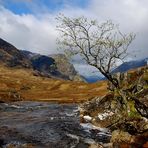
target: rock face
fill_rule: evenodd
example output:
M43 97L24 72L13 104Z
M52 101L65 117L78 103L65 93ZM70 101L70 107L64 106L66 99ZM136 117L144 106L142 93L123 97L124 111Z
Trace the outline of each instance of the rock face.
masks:
M82 76L79 75L76 71L74 67L68 60L64 54L55 54L57 55L52 55L48 56L40 55L31 56L30 59L32 63L34 70L36 70L42 73L43 75L48 76L60 78L67 80L78 81L85 81ZM30 53L29 54L30 56Z
M0 38L0 62L5 65L11 67L18 67L31 68L31 62L27 59L26 58L18 49L9 43Z
M63 54L56 54L54 55L48 55L51 57L55 60L55 62L57 69L61 75L65 76L67 79L77 81L85 81L83 77L79 75L77 71L75 69L73 65L68 61L67 57Z
M141 147L148 144L148 89L148 66L124 73L118 73L113 77L117 78L117 79L119 83L120 89L114 88L109 82L109 87L111 91L110 93L103 97L99 98L97 97L81 105L81 118L83 122L87 122L85 119L86 116L88 116L92 119L89 122L93 124L99 126L103 127L110 128L111 131L113 131L112 135L112 139L113 147ZM123 97L124 98L128 98L126 104L122 102ZM124 105L128 106L127 111L124 107Z
M143 116L147 118L148 118L148 66L145 67L141 68L140 68L136 70L127 72L125 73L118 73L113 77L116 77L118 81L120 86L125 93L127 92L131 94L129 95L132 97L139 98L135 100L135 105L137 109L138 112ZM112 86L109 82L109 86L110 90L114 89L113 84Z
M53 55L48 55L54 59L57 66L57 68L61 74L68 76L73 76L77 74L77 73L73 65L69 62L68 61L68 60L64 54L57 54Z
M32 66L33 64L33 69L38 71L46 75L54 75L56 76L58 72L55 64L55 60L54 59L47 56L41 55L36 55L38 56L34 56L31 58Z

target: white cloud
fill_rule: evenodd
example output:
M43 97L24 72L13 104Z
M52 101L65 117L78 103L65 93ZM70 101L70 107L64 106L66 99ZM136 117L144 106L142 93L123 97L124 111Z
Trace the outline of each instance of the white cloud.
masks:
M68 16L78 16L87 14L87 11L83 10L84 9L77 8L76 12L74 8L73 10L67 5L66 4L66 8L59 12L52 13L52 14L48 12L44 13L38 13L37 11L36 15L34 14L21 14L23 15L16 14L0 5L0 37L6 40L16 46L17 48L43 54L52 54L60 52L61 51L57 51L56 42L56 38L57 40L58 33L56 30L56 22L55 18L60 12L64 14L68 14ZM38 7L35 4L36 8ZM37 10L33 8L35 11ZM43 8L44 10L44 7L40 7ZM31 4L34 5L34 4L35 3Z
M97 75L102 76L101 73L99 73L97 69L93 67L86 64L80 64L82 63L78 64L75 64L74 62L74 64L76 71L78 71L80 74L81 75L88 77L92 75Z
M99 20L103 20L112 19L115 23L119 24L121 29L125 32L133 32L137 35L135 40L132 44L130 48L131 53L133 53L133 51L135 51L134 54L137 54L137 58L142 58L148 56L148 44L147 39L148 31L147 27L148 21L148 8L147 10L148 5L148 1L146 0L102 0L104 1L98 0L92 0L92 2L89 8L89 10L91 10L97 15Z
M65 3L63 10L59 11L55 11L51 13L48 11L46 6L41 6L34 3L31 4L33 14L22 14L24 15L15 14L9 10L0 5L0 37L15 45L17 48L22 49L28 50L34 52L38 52L44 54L51 54L60 52L56 50L56 39L58 35L55 29L56 24L54 18L55 20L56 15L60 12L64 13L65 15L77 17L83 15L91 18L96 18L100 21L104 21L108 19L112 19L115 23L119 24L121 29L125 32L134 32L138 35L130 48L131 54L133 53L133 50L135 50L134 54L138 53L136 58L142 58L148 56L148 43L147 39L148 31L147 27L148 21L148 10L147 8L148 4L148 0L94 0L90 0L88 7L84 9L76 7L77 6L73 7ZM83 64L75 64L76 68L82 73L89 73L94 70L87 68L86 69L87 65ZM0 4L2 5L3 0L0 0Z
M0 32L1 38L5 39L15 45L17 48L22 49L29 50L33 52L37 52L45 54L52 53L57 53L55 45L55 41L57 36L57 31L56 33L54 21L51 21L51 16L46 17L46 16L39 19L33 15L25 14L27 15L17 15L2 7L0 9Z

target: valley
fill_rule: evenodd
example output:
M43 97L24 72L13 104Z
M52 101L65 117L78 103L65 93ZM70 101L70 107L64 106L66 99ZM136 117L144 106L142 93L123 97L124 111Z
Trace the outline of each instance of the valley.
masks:
M145 60L142 60L142 65L136 62L126 63L117 68L118 73L114 73L114 78L116 78L119 83L120 90L116 88L106 80L97 81L99 77L86 78L86 79L77 72L74 67L63 54L52 55L46 56L25 51L19 50L9 43L1 39L0 40L0 136L0 147L5 148L16 148L20 147L25 148L44 148L48 147L67 148L71 147L78 148L108 148L134 146L142 147L146 148L148 144L147 142L148 132L147 134L148 124L147 118L148 112L148 69ZM128 96L131 100L126 102L130 110L126 113L124 103L120 99ZM85 82L88 80L93 83Z
M27 101L46 101L50 102L67 103L78 103L83 102L90 99L94 97L104 96L107 92L107 83L104 81L90 84L83 82L75 82L66 80L49 78L34 75L34 71L28 70L30 69L25 69L9 68L1 65L0 70L0 100L1 102L22 101L20 100Z

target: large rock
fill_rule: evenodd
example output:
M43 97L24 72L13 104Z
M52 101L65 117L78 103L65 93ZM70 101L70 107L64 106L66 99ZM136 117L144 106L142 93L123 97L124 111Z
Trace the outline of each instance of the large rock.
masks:
M134 100L137 111L143 116L147 118L148 118L148 66L146 66L142 68L138 68L137 70L133 70L125 73L117 73L113 76L118 80L119 85L122 90L124 97L130 96L132 100L133 99ZM110 82L109 84L109 89L114 91L114 95L117 90Z

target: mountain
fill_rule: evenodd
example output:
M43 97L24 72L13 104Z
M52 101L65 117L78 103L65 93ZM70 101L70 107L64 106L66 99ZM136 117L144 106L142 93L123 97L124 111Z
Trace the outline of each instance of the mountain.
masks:
M36 70L42 73L47 76L54 77L58 77L63 79L70 80L70 75L65 75L61 73L60 69L58 69L57 64L54 58L48 56L42 55L35 55L37 56L32 56L31 60L34 70ZM68 62L67 60L64 64L63 62L63 67L67 68L65 69L67 70L68 68L65 63L69 63Z
M26 58L30 59L35 56L40 55L37 53L33 53L29 51L25 50L20 50L20 51Z
M73 63L72 65L64 54L56 54L45 56L47 55L42 55L23 50L24 51L21 51L25 56L29 58L32 64L34 70L36 70L40 72L44 75L46 76L62 78L62 79L76 81L85 81L85 79L81 76L78 73L75 69L73 65Z
M27 59L23 53L22 55L22 52L12 45L4 40L0 38L0 63L6 65L4 66L12 67L16 67L31 68L32 66L30 60Z
M61 54L52 55L50 56L42 55L23 50L18 50L17 48L6 41L0 38L0 63L6 66L11 67L27 68L33 70L34 70L35 75L38 75L46 77L57 78L68 80L77 81L85 81L78 73L75 69L73 65L69 62L65 55Z
M113 69L113 73L121 72L125 72L131 69L135 69L143 66L146 66L148 62L148 58L145 58L140 60L135 61L137 60L126 62L122 64L114 70Z
M68 79L76 81L85 81L85 80L82 76L81 77L75 69L73 65L73 63L72 65L64 54L54 54L52 55L48 55L51 57L55 60L55 62L57 69L61 75Z
M96 75L91 75L93 76L85 76L85 78L88 83L92 83L102 80L102 79L101 75L100 77Z
M146 58L139 60L135 60L127 62L125 62L112 71L112 73L123 72L123 73L132 69L134 69L148 65L148 58ZM103 77L100 77L95 75L93 76L89 76L85 77L86 81L90 83L96 82L100 80L106 80L106 78L102 76Z
M130 71L128 70L134 69L148 65L148 58L143 58L145 59L137 60L138 61L135 60L127 62L125 62L112 71L112 73L123 72ZM101 80L106 80L106 78L102 76L101 78L101 76L93 75L91 76L85 76L85 80L89 83L93 83Z

